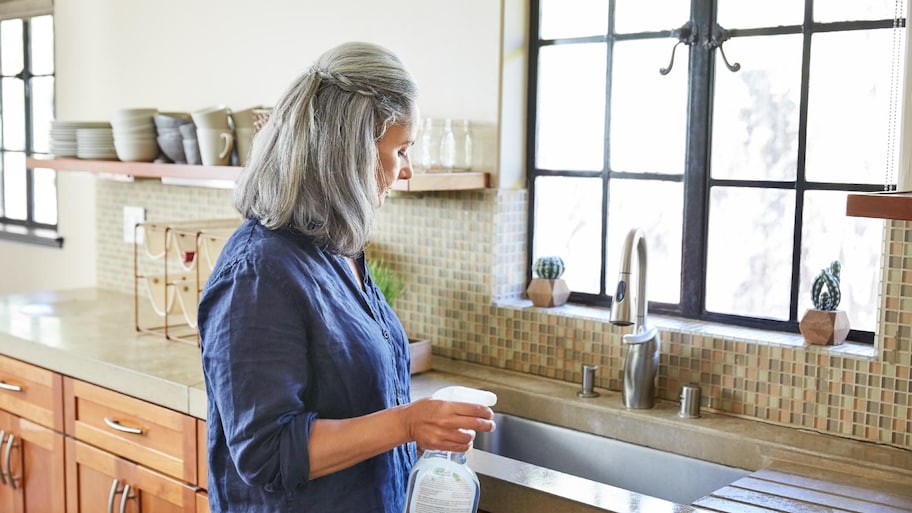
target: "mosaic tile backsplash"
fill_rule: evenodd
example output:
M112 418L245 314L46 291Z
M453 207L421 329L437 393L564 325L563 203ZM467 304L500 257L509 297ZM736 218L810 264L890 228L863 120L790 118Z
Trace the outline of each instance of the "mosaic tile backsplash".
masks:
M368 255L382 256L406 276L406 288L394 306L412 339L430 339L437 355L579 383L581 363L600 365L595 386L620 391L623 359L622 329L610 325L604 317L569 305L555 309L538 309L522 299L525 284L527 195L523 190L487 190L468 192L394 194L381 211ZM714 330L689 321L662 330L658 396L675 402L682 383L701 383L704 408L784 425L907 448L912 445L912 222L890 221L886 230L885 282L881 286L880 327L873 350L845 345L838 350L795 343L795 337L753 339L748 331L720 327ZM133 293L133 246L122 241L122 206L139 204L147 209L148 220L163 221L232 217L231 191L163 185L154 181L127 183L98 181L98 286Z

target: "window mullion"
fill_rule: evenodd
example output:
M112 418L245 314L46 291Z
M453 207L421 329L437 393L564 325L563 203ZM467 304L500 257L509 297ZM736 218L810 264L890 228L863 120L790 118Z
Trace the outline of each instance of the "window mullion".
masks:
M708 214L709 157L711 134L712 54L702 43L710 32L712 24L712 0L693 0L691 14L697 35L697 42L690 46L690 88L688 92L688 115L686 160L684 188L683 238L682 249L681 306L682 314L688 317L697 317L704 311Z

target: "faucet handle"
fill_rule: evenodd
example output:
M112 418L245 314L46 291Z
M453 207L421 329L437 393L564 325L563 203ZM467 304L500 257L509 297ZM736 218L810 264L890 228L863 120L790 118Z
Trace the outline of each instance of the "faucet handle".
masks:
M597 365L592 365L582 364L582 389L577 392L578 397L583 398L591 398L598 397L599 393L594 391L594 380L595 372L599 366Z

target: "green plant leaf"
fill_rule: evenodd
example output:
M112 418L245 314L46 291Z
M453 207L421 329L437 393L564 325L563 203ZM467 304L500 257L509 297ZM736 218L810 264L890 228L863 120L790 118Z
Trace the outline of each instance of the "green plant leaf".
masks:
M396 300L404 288L405 284L403 276L395 271L384 259L368 259L367 264L369 271L374 282L386 299L390 306L393 306Z

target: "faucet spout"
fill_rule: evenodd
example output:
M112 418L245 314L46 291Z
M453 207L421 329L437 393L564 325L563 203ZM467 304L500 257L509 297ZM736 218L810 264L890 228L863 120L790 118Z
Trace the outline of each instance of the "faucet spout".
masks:
M610 321L615 325L626 326L633 325L633 331L623 336L624 344L627 348L624 370L623 389L623 400L625 407L632 409L645 409L655 407L655 379L657 375L660 343L658 329L646 325L647 302L646 291L647 252L644 233L639 229L633 229L626 235L622 256L617 287L612 304ZM634 247L637 255L637 285L635 290L636 314L635 321L631 321L630 290L631 267Z
M615 325L624 326L634 325L633 333L637 333L644 329L647 310L646 291L647 254L645 235L641 229L631 229L626 236L622 253L617 286L612 304L610 321ZM631 268L634 247L636 248L637 256L636 316L635 321L631 321L630 290Z

